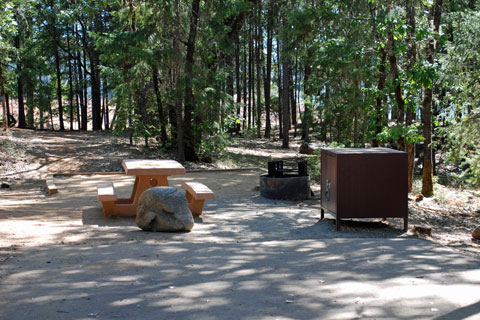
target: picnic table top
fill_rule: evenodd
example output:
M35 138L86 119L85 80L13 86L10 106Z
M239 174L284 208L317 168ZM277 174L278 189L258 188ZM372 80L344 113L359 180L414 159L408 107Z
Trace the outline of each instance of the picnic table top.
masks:
M141 159L127 159L122 161L122 165L127 175L181 175L186 174L185 168L178 162L174 160L163 160Z

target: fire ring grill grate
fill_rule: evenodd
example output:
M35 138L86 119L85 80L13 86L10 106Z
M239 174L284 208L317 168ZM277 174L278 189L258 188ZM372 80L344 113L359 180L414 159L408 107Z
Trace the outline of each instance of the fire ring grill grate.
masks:
M308 199L311 197L310 178L307 172L307 167L306 162L302 161L298 162L298 169L288 168L284 168L283 163L283 159L279 161L272 161L268 162L268 174L260 176L260 195L265 198L281 200L291 200L295 201Z

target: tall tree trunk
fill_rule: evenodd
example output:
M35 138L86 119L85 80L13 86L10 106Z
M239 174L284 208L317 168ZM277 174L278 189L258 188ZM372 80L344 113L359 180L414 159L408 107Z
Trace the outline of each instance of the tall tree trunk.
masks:
M402 88L401 83L399 77L399 71L397 62L397 58L395 52L395 44L392 27L393 28L392 24L389 24L387 28L388 37L388 54L390 65L391 72L393 80L395 84L394 90L397 109L396 119L398 124L403 124L404 122L405 111L404 100L402 93ZM405 140L403 136L397 140L399 150L405 150ZM391 117L394 117L393 113Z
M177 148L177 152L178 160L183 163L186 159L185 154L184 135L183 122L183 117L182 90L179 77L180 77L179 71L176 76L175 93L175 106L176 116Z
M282 62L283 76L282 105L283 109L282 111L283 117L283 121L282 148L289 148L289 127L291 123L290 120L290 113L289 107L290 103L289 96L290 78L289 73L290 68L288 58L285 56L283 56L284 61Z
M74 130L73 126L74 118L74 114L73 97L74 93L73 92L73 85L72 64L72 58L70 44L70 34L68 26L67 28L67 44L68 64L69 86L69 108L70 114L70 130Z
M4 79L3 68L0 62L0 91L2 104L3 118L3 128L4 132L8 132L8 120L6 104L5 88Z
M286 12L283 12L282 20L283 31L279 33L281 34L281 43L282 47L281 54L283 77L282 108L283 106L283 127L282 148L289 148L289 130L291 123L289 105L290 107L290 97L289 99L290 91L290 69L289 44L289 36L288 23L286 15ZM282 9L288 10L288 2L284 0L284 8Z
M354 131L353 136L354 146L358 148L359 132L359 108L358 106L360 102L360 91L361 93L360 83L357 75L353 75L353 83L355 92L354 97L354 101L353 105L354 111Z
M311 99L312 99L311 95L312 95L308 82L312 72L311 66L309 64L310 59L307 59L305 67L304 75L304 94L305 98L304 101L305 109L303 114L302 123L302 139L306 142L310 142L309 132L312 124L313 116L312 103Z
M376 99L375 116L375 138L373 139L372 146L377 147L379 146L379 142L376 137L376 135L382 132L383 127L382 123L384 114L382 104L383 97L382 92L385 88L386 74L386 61L387 53L384 48L379 48L381 59L378 71L378 79Z
M101 84L99 68L98 63L99 63L97 54L96 52L89 52L90 60L90 65L91 67L90 78L92 102L91 101L92 107L92 129L95 131L102 130L101 103ZM94 51L94 49L90 50Z
M279 126L279 138L283 140L283 102L282 104L283 97L282 76L282 69L280 59L280 52L279 37L278 35L276 43L277 69L277 74L278 98L278 104Z
M405 3L406 7L406 11L407 25L409 26L409 30L407 36L407 42L409 46L407 53L407 57L408 69L413 68L416 62L416 43L415 39L416 31L415 12L415 8L413 0L406 0ZM408 153L408 192L412 192L415 161L415 142L411 143L406 143L406 150ZM406 111L406 125L408 126L412 124L416 117L415 110L414 112L415 105L412 103L408 103ZM407 97L407 101L413 101L411 94Z
M424 127L424 157L422 177L422 194L426 197L430 197L434 195L433 184L433 153L431 143L432 145L432 110L433 88L433 78L431 85L424 88L424 98L422 103L423 109L422 115ZM443 0L435 0L434 5L432 6L430 14L433 19L434 32L438 34L441 19ZM434 63L434 58L437 48L438 42L430 39L427 45L427 60L432 66Z
M243 73L242 71L243 77L243 116L242 129L245 131L246 128L248 128L248 118L249 114L248 107L249 102L248 98L247 77L247 37L245 34L244 38L243 49L244 47L243 54Z
M256 59L256 83L257 101L256 106L257 104L257 123L256 121L257 129L257 137L261 139L261 117L262 113L261 106L261 83L262 79L261 72L261 65L262 59L261 55L263 54L263 44L262 46L263 39L262 35L263 31L260 24L260 19L262 7L260 0L257 4L258 9L256 15L256 55L255 53Z
M293 76L293 71L291 66L290 67L289 74L290 78L289 81L290 85L289 90L290 107L291 117L291 123L294 127L294 137L298 136L297 135L297 113L295 97L295 84Z
M92 130L97 131L102 129L101 104L101 83L99 65L99 54L96 48L87 44L89 43L88 34L86 29L84 26L83 31L83 41L85 45L86 52L88 55L90 62L90 76L91 98L92 122ZM90 30L94 32L100 29L101 20L99 16L101 14L96 12L94 20L91 24ZM86 66L86 62L84 62L85 72L85 76L87 73ZM87 101L87 98L84 99Z
M195 47L199 9L200 0L192 0L189 35L186 48L185 71L185 78L186 82L185 91L185 101L184 132L185 154L185 159L191 161L197 161L198 159L195 150L192 122L192 117L194 101L192 84L191 80L193 76L193 70Z
M380 59L380 64L378 68L378 80L376 97L375 116L375 137L373 138L372 145L374 147L379 147L379 142L376 136L382 132L383 126L383 122L384 112L382 107L383 95L382 93L385 87L386 75L386 66L387 50L381 45L379 49ZM376 18L376 7L374 7L373 3L369 1L369 5L372 21L373 21L372 26L373 32L377 41L379 42L381 41L380 36L378 32Z
M60 35L58 34L57 23L56 19L57 15L54 2L51 0L49 4L52 10L51 17L50 25L53 44L54 55L56 72L57 88L57 95L58 113L60 128L61 132L65 130L63 116L62 94L61 77L61 66L59 48Z
M249 114L248 119L248 128L250 128L254 125L255 121L255 108L254 85L254 71L253 54L254 50L253 41L252 28L250 25L248 35L249 42L248 51L249 64L248 79L249 90L248 111Z
M27 128L32 129L34 129L34 96L33 79L29 79L26 83L26 91L27 111L27 118L26 116L27 124Z
M273 32L272 28L273 20L272 22L273 5L274 1L270 0L267 18L267 44L266 67L266 71L264 74L264 88L265 112L266 116L265 125L265 138L270 138L271 134L271 120L270 116L271 108L271 80L272 58L272 48Z
M105 108L104 118L104 122L105 130L109 130L110 128L109 106L108 91L107 81L104 77L103 86L103 93Z
M61 77L60 60L59 51L57 46L55 46L55 51L54 55L55 59L56 74L57 80L57 94L58 112L60 128L61 132L65 130L63 118L63 113L62 96Z
M160 123L160 134L161 146L165 146L167 142L166 121L164 114L164 110L160 92L159 87L158 70L154 68L152 69L153 81L153 85L157 103L157 111Z
M240 115L241 96L242 94L240 82L240 48L239 35L237 34L235 42L235 71L236 93L236 114L237 120L239 119ZM235 128L238 133L240 130L240 122L236 122L235 124Z
M77 127L79 131L81 128L80 113L79 88L80 90L79 83L79 77L78 72L79 68L78 66L79 62L77 60L75 55L75 57L73 67L73 76L75 83L75 95L76 111L76 115Z
M17 61L17 66L16 70L17 76L17 85L18 107L18 128L26 128L25 109L24 100L23 83L22 70L22 66L21 61ZM15 36L15 46L17 50L20 50L21 45L19 36Z
M5 94L6 112L7 118L8 122L7 120L9 126L13 124L11 120L15 119L14 118L10 109L9 97L8 94Z
M79 78L79 91L81 114L81 124L80 129L83 131L87 131L88 127L88 118L87 107L88 103L87 88L87 76L86 49L84 45L81 55L80 50L77 53L78 70ZM83 38L86 39L86 32L83 28ZM78 35L78 28L76 33ZM83 64L81 63L83 58Z

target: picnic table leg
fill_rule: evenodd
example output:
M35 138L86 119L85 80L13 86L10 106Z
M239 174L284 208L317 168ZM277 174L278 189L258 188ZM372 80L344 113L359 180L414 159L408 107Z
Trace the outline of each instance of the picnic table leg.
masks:
M168 180L166 175L157 175L153 176L137 176L138 182L137 186L135 190L135 194L132 194L133 202L134 205L137 206L140 197L143 193L145 191L148 189L159 186L168 186Z
M193 200L193 201L189 203L189 208L192 214L199 215L201 215L203 210L205 200L201 199L199 200Z
M139 182L139 178L137 177L136 177L132 191L130 198L127 198L117 199L116 204L133 204L135 199L135 197L137 190Z
M102 204L103 211L105 216L110 216L114 214L115 212L115 201L103 201Z

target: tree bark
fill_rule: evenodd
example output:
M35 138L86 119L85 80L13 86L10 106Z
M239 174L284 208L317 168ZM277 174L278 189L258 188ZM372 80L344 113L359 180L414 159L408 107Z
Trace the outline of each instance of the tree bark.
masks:
M263 31L260 24L261 12L262 9L260 0L257 4L256 21L256 55L255 53L256 59L256 83L257 101L256 106L257 104L257 120L256 124L257 128L257 137L261 139L261 117L262 113L261 102L261 83L262 79L261 72L261 63L262 59L261 56L263 53L263 39L262 35Z
M80 96L79 91L80 91L79 80L79 73L78 75L79 68L78 64L79 64L75 56L74 62L73 69L74 67L74 72L75 90L76 111L77 125L78 130L82 129L81 128L80 111L80 107L81 105L79 100ZM83 101L83 96L82 99Z
M289 108L290 104L290 97L289 99L290 91L290 61L288 43L289 45L289 38L288 23L285 11L282 18L283 31L281 33L281 44L282 46L281 55L283 74L283 89L282 96L283 118L283 127L282 148L289 148L289 129L291 125L290 112ZM288 1L285 1L284 4L285 4L284 9L287 10Z
M98 68L99 60L97 54L94 49L91 49L92 52L89 53L90 57L91 75L90 73L91 78L90 78L92 101L92 129L95 131L102 130L101 103L101 88L100 73Z
M17 66L16 70L17 76L17 86L18 106L18 128L26 128L25 108L24 99L22 69L22 65L20 60L21 59L17 60ZM15 37L15 46L17 50L20 50L21 46L20 37L19 35Z
M5 92L3 68L0 62L0 91L2 104L3 118L3 128L4 132L7 132L8 130L8 120L6 104L5 99L6 101Z
M404 124L405 108L405 104L404 99L402 93L402 88L399 77L399 70L397 62L397 58L395 54L395 43L392 28L392 24L389 24L387 28L388 38L388 54L390 65L391 72L394 83L394 91L397 108L396 120L398 124ZM405 141L404 137L400 137L397 142L398 144L398 150L405 150ZM394 117L393 113L391 117Z
M303 74L304 80L304 96L306 97L304 100L305 110L303 114L302 123L302 139L306 142L310 141L309 133L311 125L313 118L313 114L311 102L311 92L308 82L312 72L311 66L309 64L310 59L307 59L305 67L304 76Z
M415 39L416 31L415 12L415 8L414 4L412 0L405 0L406 7L406 11L407 25L410 27L407 36L407 42L409 46L407 53L407 57L408 69L413 68L416 62L416 43ZM408 154L408 192L412 192L415 161L415 150L416 146L414 141L413 143L406 143L405 147ZM414 110L415 106L411 104L407 104L406 115L406 125L409 126L412 124L416 117L415 111ZM407 98L408 102L413 99L410 94Z
M282 68L280 60L280 50L279 41L277 41L276 47L277 67L277 75L278 97L278 104L279 126L279 138L283 140L283 105L282 101L283 97L282 76Z
M379 50L380 58L380 64L378 68L378 80L376 97L375 116L375 136L372 141L372 147L379 147L379 142L376 136L382 132L383 126L383 121L384 113L382 105L383 97L382 93L385 87L386 75L386 64L387 52L384 47L380 46ZM373 23L372 24L373 32L377 41L381 41L377 28L376 15L375 11L376 9L370 1L369 3L370 11Z
M185 101L184 132L185 154L185 159L189 161L197 161L198 159L195 150L192 122L193 105L194 101L192 84L191 80L193 75L193 70L195 47L199 9L200 0L192 0L189 35L186 48L185 71L185 80L186 84L185 89Z
M297 114L295 96L295 87L294 89L295 84L293 76L293 72L291 64L290 63L289 77L290 75L289 85L290 83L289 92L290 106L291 118L291 122L290 122L294 127L294 137L296 137L297 133Z
M357 75L353 75L353 83L355 92L354 97L353 109L354 119L354 130L353 135L354 147L358 147L359 133L359 110L358 105L360 101L360 91L361 93L360 83Z
M289 70L290 70L288 58L284 56L283 59L286 59L282 62L283 76L283 88L282 101L283 113L282 111L283 117L283 125L282 144L282 148L289 148L289 127L291 123L290 120L290 116L289 107L290 103L289 98L289 91L290 81Z
M71 64L72 59L70 43L70 34L68 26L67 28L67 47L68 61L69 89L69 99L70 107L69 105L70 117L70 128L71 132L74 128L73 127L74 117L73 96L73 83L72 66L72 62Z
M56 19L57 15L54 2L51 0L49 4L52 10L50 23L51 33L53 44L54 55L56 72L57 84L57 95L58 113L60 128L61 132L65 130L63 118L62 92L61 81L61 75L59 47L58 43L60 41L57 28L57 23Z
M249 127L248 122L248 118L249 114L248 107L249 102L248 98L247 77L247 62L248 64L247 57L247 37L245 34L244 39L243 48L244 46L243 55L243 104L243 116L242 129L244 130Z
M255 115L254 117L255 109L254 87L253 58L253 50L254 52L253 43L252 29L250 26L248 33L248 85L249 89L248 98L248 127L249 129L254 125L255 121Z
M60 130L63 131L65 130L63 118L63 111L62 98L61 77L60 60L59 51L57 46L55 46L55 51L54 55L55 59L56 74L57 80L57 98L59 118Z
M87 67L87 40L87 31L82 24L82 33L84 46L83 47L83 74L81 71L82 77L82 93L84 102L81 107L82 111L81 121L82 123L81 130L87 131L88 127L88 111L87 76L88 72ZM78 55L80 60L80 52Z
M434 195L433 184L433 153L431 143L432 145L432 110L433 88L433 78L432 83L424 88L424 98L422 103L423 109L422 115L424 127L424 157L422 177L422 194L426 197L430 197ZM433 19L434 32L437 33L439 30L442 11L443 0L435 0L435 2L431 9L431 15ZM434 59L437 43L432 39L428 42L427 49L427 60L432 66L434 63Z
M270 0L267 18L267 46L266 67L266 71L264 77L265 115L266 118L265 123L265 138L270 138L271 134L271 120L270 116L271 108L271 80L272 58L272 53L273 33L272 29L273 19L272 15L274 9L273 8L274 1Z
M158 70L154 69L152 70L153 80L153 85L156 98L157 106L157 111L160 123L160 134L161 146L165 146L167 142L166 121L164 114L164 110L162 101L159 88Z
M240 82L240 48L239 35L237 34L235 42L235 71L236 93L236 114L237 120L238 120L240 116L240 112L241 98L242 94ZM235 128L238 133L240 130L240 124L239 122L235 122Z
M107 81L104 77L103 84L103 90L104 110L104 116L103 114L104 120L104 124L105 130L109 130L110 128L109 106L108 91Z

